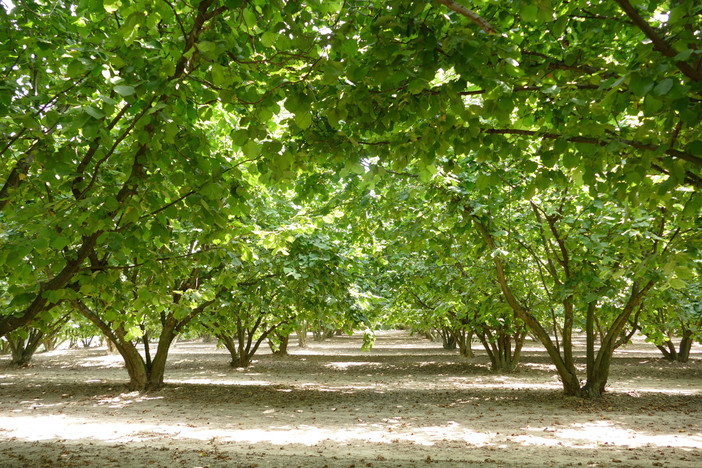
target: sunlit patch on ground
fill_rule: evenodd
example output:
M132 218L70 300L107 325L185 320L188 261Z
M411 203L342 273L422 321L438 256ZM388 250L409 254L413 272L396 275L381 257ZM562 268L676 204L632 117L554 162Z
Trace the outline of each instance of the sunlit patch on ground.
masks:
M346 370L351 367L362 367L366 369L370 369L374 368L383 367L382 363L358 361L356 362L330 362L324 365L325 367L330 369L337 370Z

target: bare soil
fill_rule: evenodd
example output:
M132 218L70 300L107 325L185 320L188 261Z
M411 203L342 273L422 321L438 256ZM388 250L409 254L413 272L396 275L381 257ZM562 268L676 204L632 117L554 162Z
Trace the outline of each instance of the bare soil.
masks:
M125 390L127 376L119 355L109 355L103 347L36 354L31 368L15 369L8 366L9 357L0 356L0 467L60 466L65 467L208 467L450 467L473 465L535 467L549 466L702 467L702 355L693 347L693 359L687 364L667 363L655 348L639 339L615 353L607 396L597 401L564 397L553 367L539 344L527 341L520 371L508 374L491 373L486 355L475 344L476 358L466 359L436 344L403 331L380 332L372 352L361 352L362 335L338 336L302 350L291 344L289 357L277 358L264 350L248 370L231 369L226 351L202 342L180 342L172 347L164 390L142 394Z

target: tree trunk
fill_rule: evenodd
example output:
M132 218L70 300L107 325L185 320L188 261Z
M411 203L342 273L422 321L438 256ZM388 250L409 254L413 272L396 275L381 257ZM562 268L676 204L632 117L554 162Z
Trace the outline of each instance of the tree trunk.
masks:
M526 337L526 329L513 335L507 334L502 330L498 330L494 335L490 330L486 328L477 333L479 339L490 359L492 370L496 372L513 372L518 366L524 341ZM514 349L511 347L514 340Z
M588 368L587 373L588 377L584 386L580 389L579 396L598 398L604 394L607 381L613 353L616 348L617 342L633 311L643 300L647 293L653 286L656 283L651 279L643 288L639 288L639 284L635 281L631 289L631 293L629 299L619 315L617 316L601 343L592 368Z
M444 328L439 330L442 340L442 345L443 349L450 350L455 350L457 346L456 339L452 334L450 330Z
M20 337L15 334L10 334L7 336L12 356L11 365L18 367L25 367L29 365L34 354L41 343L45 333L37 329L31 329L27 338L25 339Z
M538 338L544 346L556 368L563 385L564 394L583 397L599 397L603 394L607 380L612 356L617 340L628 321L634 309L640 305L648 292L655 284L655 280L649 280L642 289L636 280L631 288L631 293L627 303L601 340L601 345L594 362L590 362L587 372L588 377L585 386L581 386L573 361L571 336L573 320L573 306L570 296L563 301L565 312L564 328L562 334L563 356L553 342L539 320L524 307L515 296L506 278L504 264L500 256L494 255L493 260L499 284L505 299L515 313ZM472 217L482 237L492 251L496 246L492 235L480 217L467 210Z
M11 353L11 348L8 341L6 340L0 340L0 355L5 355Z
M148 374L148 380L146 390L152 390L161 388L164 383L164 378L167 359L171 344L175 337L175 328L177 324L175 319L171 318L163 324L157 347L156 353L153 357Z
M556 368L563 385L564 394L571 395L580 396L580 383L577 375L572 373L569 367L561 356L560 351L554 344L549 335L536 317L523 307L514 295L505 275L504 265L501 258L497 255L493 257L493 261L499 284L505 299L512 309L516 317L523 321L526 325L539 340L545 348ZM476 226L491 250L495 250L495 241L485 225L479 217L473 215L473 218L476 222Z
M672 362L679 362L683 363L688 361L691 348L693 342L691 330L683 330L683 335L680 342L679 349L676 350L675 344L672 339L668 339L660 345L656 345L657 347L662 353L665 359Z
M243 368L248 368L251 364L251 358L248 353L244 352L240 352L238 355L239 359L237 365L234 367Z
M44 350L47 351L52 351L56 349L59 344L58 333L48 336L46 336L43 341Z
M148 362L144 359L133 342L125 339L126 334L123 329L115 331L115 335L118 341L115 345L123 358L130 378L128 386L131 391L147 391L160 389L164 383L165 368L169 349L174 336L172 328L171 330L164 328L159 338L156 352L152 361Z
M591 380L593 376L595 360L595 330L594 325L596 302L594 300L588 304L586 319L586 359L587 379Z
M128 388L132 391L144 391L148 389L149 373L145 362L135 346L130 342L123 339L124 333L118 333L122 337L114 344L122 357L125 363L129 378Z
M663 355L665 359L672 362L677 360L677 352L673 343L670 338L661 344L655 346L660 350Z
M231 357L230 366L233 367L238 367L239 358L236 343L232 337L228 335L221 333L223 334L217 334L217 338L222 342L229 352Z
M134 342L126 339L126 332L122 325L113 329L81 301L73 301L80 313L100 329L109 341L110 339L123 359L130 379L128 388L133 391L148 391L160 388L163 384L167 356L170 345L175 335L174 331L178 323L171 317L162 324L162 331L158 344L157 351L153 359L146 361L139 352ZM144 346L148 350L148 340L143 340Z
M682 337L678 354L678 362L688 362L691 348L693 342L692 335L692 331L688 330L685 330Z
M473 331L468 331L464 329L454 330L456 329L450 329L451 333L455 341L458 345L460 352L461 356L468 358L475 357L472 349L472 343Z
M306 348L307 346L307 342L308 338L307 333L307 325L306 323L296 330L296 334L298 339L298 344L299 348Z
M279 340L279 343L278 348L274 353L275 355L282 356L288 356L288 352L287 350L289 342L289 334L285 334L281 335L276 334Z
M474 353L472 349L472 339L473 333L469 333L463 340L459 341L460 355L466 358L474 358Z
M112 340L106 338L106 345L108 353L109 354L113 354L118 353L118 351L114 344Z

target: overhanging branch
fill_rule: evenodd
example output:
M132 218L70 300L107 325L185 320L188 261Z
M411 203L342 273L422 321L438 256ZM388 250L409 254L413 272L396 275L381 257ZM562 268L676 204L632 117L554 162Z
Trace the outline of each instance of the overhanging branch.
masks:
M543 140L553 140L563 138L567 141L571 142L591 144L601 146L605 146L612 142L619 142L633 148L652 151L659 151L659 146L626 139L616 138L609 140L602 140L593 137L577 136L567 137L561 134L546 132L540 132L531 130L511 129L484 129L482 133L491 134L517 135L537 137ZM702 158L680 150L669 148L663 152L670 156L690 162L698 166L702 167Z
M630 19L646 36L653 44L655 49L667 57L673 58L678 54L672 46L666 42L665 38L660 36L657 30L647 23L641 16L633 5L627 0L615 0ZM695 81L702 81L702 71L694 68L687 63L679 60L674 63L683 74Z
M491 24L476 13L455 1L451 0L435 0L439 3L443 4L443 5L467 18L476 24L484 31L489 34L497 34L496 29Z

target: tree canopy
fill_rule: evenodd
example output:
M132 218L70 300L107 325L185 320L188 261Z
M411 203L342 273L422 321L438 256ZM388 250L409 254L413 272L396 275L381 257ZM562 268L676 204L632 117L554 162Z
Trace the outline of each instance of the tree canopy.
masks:
M5 2L0 16L0 337L41 323L45 327L77 309L121 349L136 389L163 384L162 369L150 378L151 367L165 364L169 342L188 327L203 327L227 337L246 329L258 340L286 324L316 321L337 328L411 322L455 334L476 333L487 349L509 361L492 360L495 368L518 363L518 343L527 329L547 348L568 394L599 396L605 388L611 355L628 331L645 330L662 347L660 298L671 294L681 306L665 313L683 317L688 341L699 330L702 212L702 84L701 5L694 0L638 1L369 1L158 0L46 1ZM572 356L572 334L581 328L588 336L586 380L582 386ZM148 349L149 335L159 336L159 353L153 362ZM138 357L137 340L144 342L146 356Z

